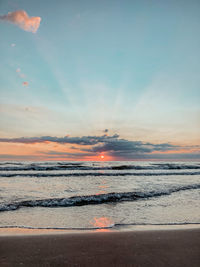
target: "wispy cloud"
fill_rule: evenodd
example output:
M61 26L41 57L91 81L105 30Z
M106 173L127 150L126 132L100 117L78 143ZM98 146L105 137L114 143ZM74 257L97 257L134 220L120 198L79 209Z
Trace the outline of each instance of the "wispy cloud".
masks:
M22 69L18 68L17 67L16 72L19 76L21 78L25 78L25 74L21 72L21 70Z
M6 21L16 25L17 26L26 31L33 32L31 33L36 33L40 25L41 18L39 17L29 17L27 13L23 10L17 10L19 11L10 12L6 15L0 16L0 20L2 21Z

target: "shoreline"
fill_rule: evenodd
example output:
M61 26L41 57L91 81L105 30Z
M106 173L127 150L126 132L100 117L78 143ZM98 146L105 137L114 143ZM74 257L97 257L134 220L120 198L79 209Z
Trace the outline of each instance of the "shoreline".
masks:
M121 231L101 229L105 231L76 232L45 234L39 234L4 235L0 235L0 266L92 266L147 266L151 267L160 266L168 267L181 266L195 267L200 266L200 255L199 251L200 243L200 228L186 229L157 229L145 230L140 228L140 230L128 230Z
M200 230L200 224L194 223L190 223L192 224L161 224L139 225L121 225L108 227L96 228L37 228L21 226L15 226L11 227L9 226L4 227L0 227L0 238L1 236L5 236L36 235L45 235L66 234L81 234L88 233L105 232L109 232L113 233L115 232L148 231L161 231L182 230L188 230L195 229Z

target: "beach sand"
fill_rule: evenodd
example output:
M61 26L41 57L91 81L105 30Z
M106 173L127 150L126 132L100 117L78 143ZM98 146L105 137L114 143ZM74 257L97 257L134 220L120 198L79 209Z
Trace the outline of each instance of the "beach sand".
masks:
M200 266L200 229L174 229L171 230L125 231L111 231L103 230L99 232L87 232L67 233L41 234L0 235L0 266L90 266L136 266L141 267L145 266L160 267L164 266L181 267L187 266L194 267Z

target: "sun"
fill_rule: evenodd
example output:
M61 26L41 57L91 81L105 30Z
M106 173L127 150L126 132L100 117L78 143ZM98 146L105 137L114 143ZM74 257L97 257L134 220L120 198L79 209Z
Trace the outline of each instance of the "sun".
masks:
M104 155L99 156L102 158L100 159L104 159Z

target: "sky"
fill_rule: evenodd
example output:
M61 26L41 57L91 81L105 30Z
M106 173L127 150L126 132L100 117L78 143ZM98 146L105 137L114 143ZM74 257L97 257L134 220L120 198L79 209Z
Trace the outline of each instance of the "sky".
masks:
M0 129L0 160L196 160L200 160L200 15L200 0L167 0L75 0L44 1L38 0L0 0Z

